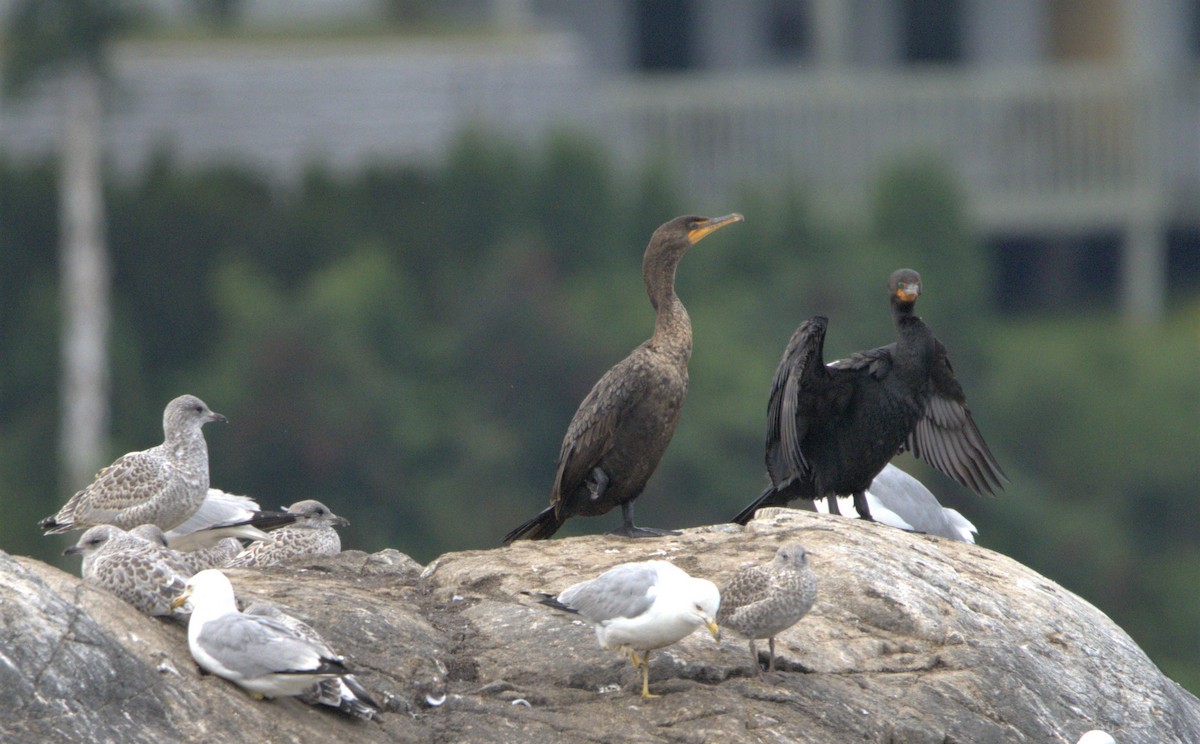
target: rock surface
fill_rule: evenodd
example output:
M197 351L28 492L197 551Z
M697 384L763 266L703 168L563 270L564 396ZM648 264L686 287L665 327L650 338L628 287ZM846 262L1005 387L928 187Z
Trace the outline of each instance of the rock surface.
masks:
M0 712L0 741L78 742L247 741L294 742L564 742L1070 742L1089 729L1104 728L1120 742L1200 742L1200 701L1163 675L1125 633L1087 602L1012 560L977 546L809 512L780 510L743 528L727 525L685 531L680 537L636 541L604 536L518 543L509 548L446 554L424 568L391 549L371 555L355 551L297 566L228 571L240 599L264 598L289 608L349 658L360 679L387 709L380 722L359 721L290 700L256 702L227 681L199 674L188 653L183 625L143 616L116 598L44 563L0 553L0 687L8 697ZM638 676L623 657L598 648L592 629L521 596L522 589L555 592L623 561L665 558L720 585L745 564L763 562L787 539L801 540L821 581L817 603L807 617L777 638L778 682L768 685L755 679L744 641L727 635L719 644L701 632L651 657L651 686L662 698L642 701Z

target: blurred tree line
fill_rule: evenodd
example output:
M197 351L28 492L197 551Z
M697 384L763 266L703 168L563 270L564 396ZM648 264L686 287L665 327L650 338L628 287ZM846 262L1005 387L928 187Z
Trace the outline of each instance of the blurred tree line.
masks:
M748 186L727 204L690 204L667 163L653 163L634 176L615 173L604 151L565 132L532 153L475 131L437 167L376 167L349 177L314 168L296 188L281 189L253 172L227 168L185 173L164 157L139 178L107 183L108 232L114 267L112 456L161 442L161 408L178 393L193 392L231 419L228 426L207 426L214 485L274 507L315 497L352 521L342 534L349 549L399 548L425 563L444 551L496 547L502 534L546 504L561 436L580 400L604 371L650 334L653 321L640 276L641 254L653 228L677 214L743 212L747 221L699 245L681 264L677 286L696 327L691 390L676 437L639 505L639 522L663 528L724 522L763 486L762 438L769 381L789 334L801 320L817 313L829 315L828 359L893 339L884 284L891 270L905 265L921 271L926 289L919 310L948 346L977 419L1013 483L998 499L979 499L908 457L899 462L980 527L980 542L1038 569L1104 609L1175 679L1200 692L1200 550L1195 537L1200 439L1200 304L1182 297L1166 325L1131 335L1108 306L1084 309L1075 317L999 316L993 297L1022 287L996 287L992 259L973 236L968 206L952 178L929 159L900 162L880 175L869 212L858 220L834 219L812 208L803 185L769 189ZM67 539L41 537L34 522L57 509L82 483L56 483L59 312L54 167L0 164L0 502L0 548L58 563ZM614 516L568 522L564 535L607 531L620 521Z

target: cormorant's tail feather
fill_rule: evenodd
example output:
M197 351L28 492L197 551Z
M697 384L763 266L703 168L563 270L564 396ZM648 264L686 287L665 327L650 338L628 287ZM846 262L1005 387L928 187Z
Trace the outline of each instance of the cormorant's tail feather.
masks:
M775 505L771 497L777 495L778 491L772 486L768 486L757 498L734 517L730 522L741 525L746 525L753 517L757 510L765 506Z
M557 515L554 507L550 506L528 521L513 530L504 537L503 543L507 545L518 539L540 540L549 538L561 527L565 520Z
M762 508L776 506L785 506L791 501L801 498L814 498L812 482L793 479L781 487L767 486L759 497L735 516L730 522L741 525L745 525L753 518L756 511Z

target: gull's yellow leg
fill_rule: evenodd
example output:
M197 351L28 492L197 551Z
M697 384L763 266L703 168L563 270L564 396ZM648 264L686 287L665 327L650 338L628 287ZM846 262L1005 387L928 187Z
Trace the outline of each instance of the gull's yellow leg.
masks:
M661 696L650 693L648 686L649 660L650 651L646 651L643 657L641 657L639 666L641 666L643 679L642 699L647 699L656 698Z

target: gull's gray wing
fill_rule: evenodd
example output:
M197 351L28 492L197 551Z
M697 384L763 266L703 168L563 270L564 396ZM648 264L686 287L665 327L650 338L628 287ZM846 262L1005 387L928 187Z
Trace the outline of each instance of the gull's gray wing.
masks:
M230 613L206 622L196 639L201 648L228 669L246 678L272 674L303 674L338 673L342 671L340 663L335 659L324 658L316 645L298 635L284 624L267 617Z
M654 603L658 574L654 567L646 564L631 563L616 566L594 579L576 584L563 591L557 598L561 604L576 611L594 624L617 618L630 618L643 614Z

